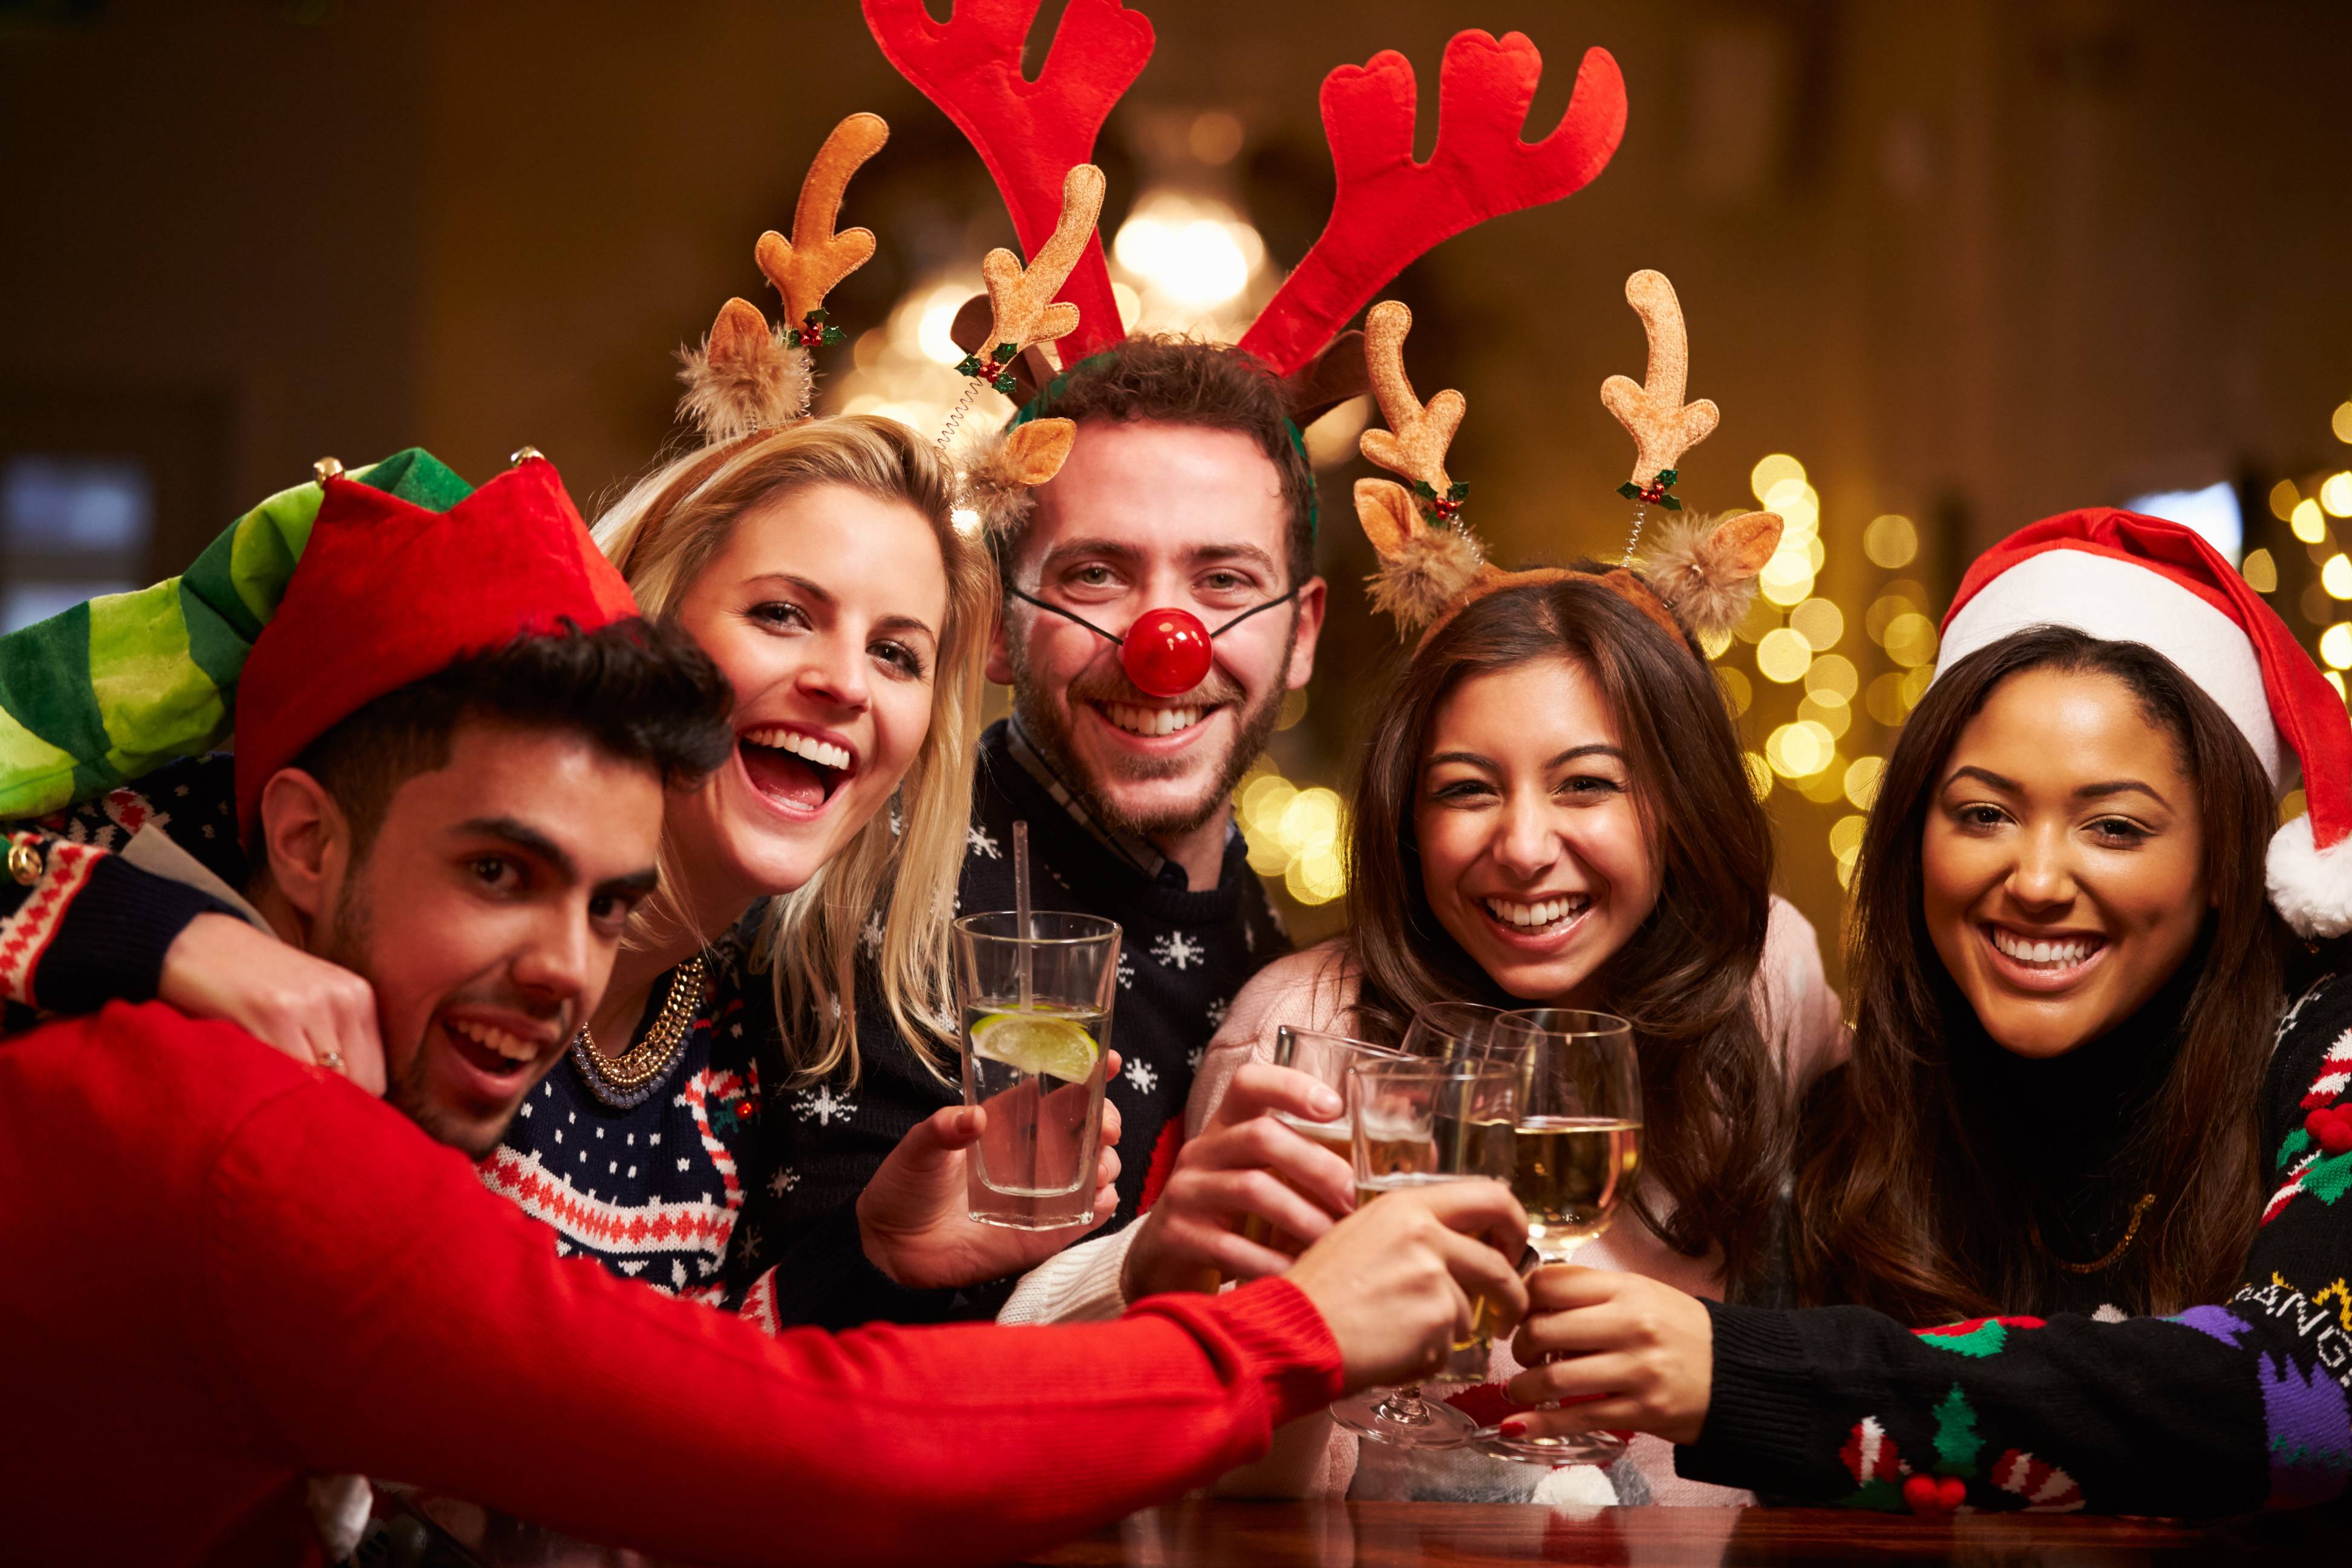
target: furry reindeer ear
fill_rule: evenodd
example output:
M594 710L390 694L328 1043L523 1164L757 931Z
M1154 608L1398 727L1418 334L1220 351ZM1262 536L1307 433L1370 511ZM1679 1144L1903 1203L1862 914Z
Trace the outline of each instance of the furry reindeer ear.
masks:
M688 386L677 411L696 423L707 445L797 422L806 417L814 390L811 349L844 339L823 308L825 293L873 256L875 237L863 227L835 232L839 207L848 179L887 139L887 127L877 116L862 113L845 118L828 137L803 180L790 240L771 230L755 244L754 261L785 300L785 320L772 329L759 308L739 297L726 302L700 348L682 350L679 379Z
M1354 497L1360 521L1381 560L1381 568L1367 578L1369 596L1374 609L1395 619L1402 638L1438 622L1489 570L1475 538L1462 531L1429 528L1421 522L1412 495L1401 485L1366 478L1356 482Z
M1016 531L1034 510L1034 489L1053 479L1075 446L1075 423L1067 419L1044 417L981 437L963 465L962 504L978 513L984 531L992 535Z
M1758 574L1772 557L1783 531L1783 520L1776 513L1759 510L1716 521L1695 518L1670 525L1642 567L1655 594L1697 637L1718 637L1729 632L1747 613L1753 600Z
M700 348L681 349L679 380L687 385L677 412L695 422L706 442L727 441L757 430L793 423L806 416L814 385L810 358L795 332L782 325L772 329L756 305L736 297L723 305Z

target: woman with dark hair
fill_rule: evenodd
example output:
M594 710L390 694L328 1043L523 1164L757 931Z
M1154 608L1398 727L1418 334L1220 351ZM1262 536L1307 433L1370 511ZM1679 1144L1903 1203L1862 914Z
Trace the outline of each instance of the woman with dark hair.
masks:
M1382 562L1370 595L1418 643L1378 698L1348 833L1349 924L1345 935L1273 963L1236 996L1196 1080L1187 1110L1188 1139L1155 1205L1129 1232L1073 1249L1034 1272L1002 1321L1101 1316L1144 1294L1277 1272L1286 1255L1242 1233L1249 1220L1310 1241L1355 1205L1349 1164L1265 1112L1328 1121L1308 1098L1318 1087L1267 1062L1280 1026L1378 1037L1438 1002L1602 1009L1632 1022L1644 1102L1643 1172L1613 1229L1580 1256L1707 1295L1759 1293L1772 1274L1795 1094L1843 1049L1843 1028L1810 925L1770 893L1771 838L1725 702L1698 640L1738 621L1783 530L1772 512L1687 521L1658 531L1640 571L1593 563L1507 573L1491 565L1431 498L1459 497L1442 458L1459 415L1452 391L1420 404L1402 367L1409 314L1389 300L1367 317L1368 362L1391 434L1368 433L1364 454L1412 482L1360 481L1356 510ZM1683 450L1714 424L1713 405L1681 405L1681 381L1646 392L1618 377L1603 397L1637 438L1639 480L1671 479ZM1732 1501L1734 1495L1676 1481L1664 1444L1641 1439L1613 1489L1586 1468L1568 1494L1602 1500ZM1356 1465L1354 1438L1295 1434L1249 1489L1343 1490ZM1627 289L1653 339L1653 366L1685 356L1679 305L1663 276L1640 272ZM1506 1470L1448 1487L1525 1495L1528 1472Z
M1418 1009L1440 1001L1601 1007L1633 1023L1646 1107L1643 1183L1611 1232L1579 1255L1602 1268L1639 1270L1709 1295L1768 1288L1793 1090L1835 1058L1843 1034L1810 925L1769 892L1772 844L1718 688L1697 653L1601 582L1595 573L1508 587L1469 603L1414 653L1384 694L1360 776L1349 841L1351 922L1345 935L1274 963L1241 993L1203 1066L1187 1118L1192 1135L1158 1203L1133 1231L1078 1249L1040 1269L1014 1300L1014 1318L1087 1316L1160 1289L1195 1288L1205 1268L1238 1279L1279 1270L1286 1256L1238 1233L1249 1216L1309 1239L1352 1206L1353 1175L1343 1162L1263 1113L1298 1089L1265 1061L1278 1026L1392 1037ZM1641 1439L1631 1460L1648 1485L1621 1484L1616 1495L1669 1501L1726 1500L1723 1493L1675 1482L1663 1445ZM1344 1489L1354 1467L1355 1441L1342 1435L1318 1468L1256 1483L1276 1489Z
M2339 1108L2352 1067L2352 999L2332 977L2338 953L2290 940L2341 936L2352 907L2342 856L2352 737L2341 702L2262 601L2189 531L2121 512L2076 512L2025 531L1973 569L1947 626L1946 664L1895 745L1863 844L1848 949L1855 992L1853 1057L1810 1107L1799 1163L1794 1255L1801 1296L1836 1309L1790 1312L1725 1307L1573 1268L1542 1271L1518 1353L1539 1365L1513 1385L1517 1398L1601 1397L1525 1418L1535 1432L1629 1425L1678 1440L1682 1473L1801 1499L1918 1510L2066 1508L2181 1515L2322 1500L2340 1492L2352 1461L2352 1414L2340 1382L2352 1352L2333 1310L2352 1251L2333 1205L2352 1184L2352 1117ZM2312 809L2273 838L2278 785L2299 759ZM2290 967L2318 978L2286 1009Z

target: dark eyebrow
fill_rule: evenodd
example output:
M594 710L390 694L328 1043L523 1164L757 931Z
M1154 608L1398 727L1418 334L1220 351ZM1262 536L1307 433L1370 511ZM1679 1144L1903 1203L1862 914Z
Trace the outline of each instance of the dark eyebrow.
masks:
M1225 562L1243 561L1254 565L1269 576L1280 577L1280 570L1273 556L1257 546L1244 543L1202 546L1186 552L1189 563L1196 566Z
M1625 761L1624 752L1615 745L1601 742L1589 742L1568 749L1556 755L1547 763L1547 767L1557 767L1564 763L1590 755L1606 755L1622 762Z
M2137 792L2145 795L2168 810L2171 809L2169 802L2150 785L2137 780L2119 779L2082 785L2074 792L2074 798L2081 800L2099 799L2124 793Z
M472 818L457 824L450 830L453 837L475 837L498 839L544 860L567 880L577 880L579 868L570 854L538 829L510 816Z
M2021 788L2013 781L1982 767L1970 764L1955 769L1946 781L1945 788L1965 777L1973 776L1995 789L2013 795L2023 794Z
M641 900L652 893L659 884L658 871L652 867L635 872L608 879L597 885L593 894L604 898L625 898L634 901Z
M1494 760L1481 753L1459 749L1433 754L1423 765L1425 769L1451 763L1460 763L1480 768L1491 772L1501 772L1500 765Z
M2080 801L2101 799L2119 794L2136 792L2145 795L2168 810L2172 809L2170 803L2150 785L2137 780L2118 779L2081 785L2072 792L2072 798ZM2013 781L1979 766L1967 765L1955 770L1947 782L1946 788L1964 776L1974 776L1995 789L2012 795L2023 795L2021 787Z
M1052 568L1075 557L1103 556L1130 564L1140 558L1141 552L1137 547L1118 541L1097 537L1080 537L1063 542L1051 550L1040 563L1041 575Z

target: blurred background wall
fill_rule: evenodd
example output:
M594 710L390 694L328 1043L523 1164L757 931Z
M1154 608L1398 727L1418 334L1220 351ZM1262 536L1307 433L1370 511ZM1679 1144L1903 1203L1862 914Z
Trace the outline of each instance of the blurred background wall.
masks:
M2324 0L1145 0L1158 51L1105 132L1106 236L1147 321L1234 332L1319 229L1331 193L1315 88L1329 67L1398 47L1419 69L1427 150L1444 39L1460 26L1528 32L1547 56L1535 131L1556 123L1585 47L1615 53L1633 104L1622 151L1582 194L1447 242L1391 290L1415 307L1414 379L1465 391L1472 409L1450 466L1476 487L1469 520L1511 564L1622 547L1628 444L1595 396L1607 374L1641 372L1644 342L1621 290L1637 267L1667 271L1690 321L1693 392L1722 405L1720 431L1686 460L1678 493L1708 510L1775 500L1797 523L1759 610L1717 660L1780 836L1783 887L1829 935L1876 763L1934 662L1933 625L1969 553L2026 521L2069 507L2185 491L2162 506L2202 519L2333 667L2352 666L2352 569L2336 542L2352 509L2352 221L2342 88L2352 9ZM944 319L1010 228L974 154L881 59L850 0L499 5L365 0L0 0L0 607L18 622L88 593L177 570L232 515L331 453L353 463L422 443L479 479L526 442L555 458L584 507L644 468L672 434L673 355L733 292L771 303L751 259L758 232L785 224L804 163L834 121L866 108L892 122L892 144L851 186L847 216L881 235L881 258L835 297L857 342L829 361L831 404L921 414L940 394ZM1393 643L1354 591L1370 559L1348 519L1354 413L1324 428L1324 568L1339 590L1321 675L1244 799L1257 858L1311 934L1337 918L1331 847L1365 705ZM1045 0L1031 54L1038 60L1064 0Z

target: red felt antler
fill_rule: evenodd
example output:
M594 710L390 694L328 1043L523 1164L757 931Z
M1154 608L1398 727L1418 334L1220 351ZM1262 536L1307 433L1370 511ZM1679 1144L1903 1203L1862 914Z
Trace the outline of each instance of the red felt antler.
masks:
M1242 340L1242 345L1285 376L1303 366L1396 273L1442 241L1490 217L1567 197L1591 181L1606 165L1622 139L1628 112L1623 82L1613 57L1597 46L1585 52L1570 104L1558 129L1538 143L1519 137L1541 74L1540 54L1526 36L1513 31L1500 40L1474 28L1450 40L1442 65L1438 138L1429 163L1413 162L1417 95L1413 67L1401 53L1383 50L1362 68L1342 65L1325 78L1319 106L1338 178L1333 210L1324 231Z
M1095 142L1109 110L1142 70L1155 38L1149 18L1114 0L1070 0L1036 81L1022 77L1022 50L1042 0L957 0L948 22L933 22L921 0L861 0L869 28L892 65L949 116L978 151L1006 204L1024 252L1033 259L1052 236L1062 210L1064 183L1070 168L1091 161ZM1080 324L1061 344L1066 363L1109 346L1124 335L1098 237L1092 238L1057 298L1080 310Z

